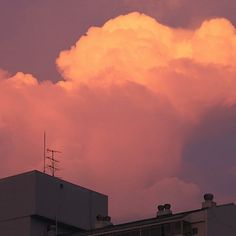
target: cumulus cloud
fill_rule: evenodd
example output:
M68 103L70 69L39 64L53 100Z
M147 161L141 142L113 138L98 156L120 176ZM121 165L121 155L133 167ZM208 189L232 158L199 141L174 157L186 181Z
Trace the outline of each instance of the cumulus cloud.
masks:
M42 166L42 134L45 129L48 135L48 146L62 151L59 155L62 165L62 171L57 175L110 195L111 215L116 219L131 219L154 215L157 203L167 201L173 204L177 210L192 206L196 207L201 193L201 186L179 174L184 166L183 151L194 133L211 109L218 106L230 108L236 104L236 69L235 65L236 45L235 29L227 19L213 19L202 23L201 27L195 30L174 29L160 24L152 18L137 12L111 19L103 27L93 27L68 50L61 52L56 62L58 68L64 79L55 84L49 81L39 82L31 75L18 72L14 77L4 72L0 72L0 149L2 154L1 165L3 174Z

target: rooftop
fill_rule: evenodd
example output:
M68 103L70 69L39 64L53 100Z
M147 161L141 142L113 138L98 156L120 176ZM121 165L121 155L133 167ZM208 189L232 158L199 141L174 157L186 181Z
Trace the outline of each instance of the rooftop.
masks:
M102 228L75 234L75 233L67 235L72 235L70 236L77 235L83 236L90 235L103 235L104 233L108 234L109 232L113 232L111 233L127 230L137 229L145 227L148 227L156 225L174 222L179 221L184 221L184 217L193 213L200 212L201 212L209 208L198 208L200 209L195 209L193 210L175 213L176 214L166 215L145 219L120 224L116 225L112 225ZM229 204L224 204L215 206L215 208L221 208L227 206L236 206L234 203L227 203Z

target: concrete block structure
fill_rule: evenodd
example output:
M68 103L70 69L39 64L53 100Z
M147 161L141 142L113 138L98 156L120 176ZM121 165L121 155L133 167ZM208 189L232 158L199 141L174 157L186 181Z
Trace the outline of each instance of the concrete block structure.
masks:
M105 195L76 185L52 176L36 171L29 172L6 178L0 180L0 235L7 236L48 236L58 234L62 234L95 229L96 219L97 215L108 215L108 197Z

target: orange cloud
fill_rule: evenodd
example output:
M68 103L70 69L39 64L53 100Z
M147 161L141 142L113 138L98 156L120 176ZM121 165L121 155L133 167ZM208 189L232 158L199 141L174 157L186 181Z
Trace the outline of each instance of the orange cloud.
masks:
M227 19L215 19L204 22L197 30L174 29L160 24L150 17L136 12L110 20L102 27L92 27L71 49L61 52L56 62L64 80L54 84L49 81L39 82L31 75L20 73L12 76L0 71L0 148L3 155L1 162L3 174L42 166L42 134L45 129L48 134L48 145L63 152L60 158L63 165L60 175L81 184L109 194L111 201L111 214L115 219L140 217L146 215L154 215L156 203L177 192L181 199L167 198L172 203L184 207L185 198L192 198L191 204L195 205L201 191L195 183L190 183L178 177L183 162L182 151L194 129L208 111L215 106L236 106L236 57L236 42L235 29ZM142 206L143 201L150 207Z

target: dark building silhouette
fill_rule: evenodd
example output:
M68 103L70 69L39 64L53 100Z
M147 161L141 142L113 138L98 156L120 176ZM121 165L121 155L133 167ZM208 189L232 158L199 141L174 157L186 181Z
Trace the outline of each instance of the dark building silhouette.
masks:
M108 213L108 196L96 192L73 184L55 177L53 177L38 171L29 172L6 178L0 180L0 235L5 236L46 236L65 233L77 232L94 229L95 227L97 214L106 216Z
M201 208L195 210L183 212L175 214L172 213L170 204L159 205L157 212L156 217L118 225L112 225L111 219L108 215L108 198L107 196L37 171L29 172L6 178L0 180L0 235L7 236L193 236L236 236L236 207L233 203L216 206L212 194L205 194Z

